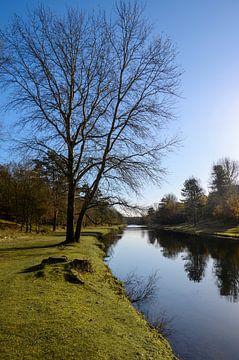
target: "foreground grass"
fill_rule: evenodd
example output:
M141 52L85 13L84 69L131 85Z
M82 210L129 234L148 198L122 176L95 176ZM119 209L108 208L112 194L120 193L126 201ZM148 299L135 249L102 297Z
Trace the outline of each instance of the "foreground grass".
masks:
M196 235L205 235L217 237L226 238L239 239L239 226L234 227L228 226L226 226L222 224L217 221L203 221L195 225L184 223L186 224L175 225L163 226L163 229L172 231L184 233Z
M1 359L55 359L59 360L72 359L95 359L160 359L165 360L174 358L168 343L152 329L136 311L125 297L121 284L113 276L102 260L104 254L97 239L92 236L85 236L81 238L81 243L63 248L56 246L65 238L60 233L55 235L42 235L22 236L18 234L14 237L9 235L0 237L0 330L0 337ZM93 272L81 272L77 275L83 284L71 283L66 280L66 264L46 265L42 271L23 272L51 256L61 256L66 255L69 260L77 259L88 259L92 266ZM101 229L101 232L106 233L108 229Z

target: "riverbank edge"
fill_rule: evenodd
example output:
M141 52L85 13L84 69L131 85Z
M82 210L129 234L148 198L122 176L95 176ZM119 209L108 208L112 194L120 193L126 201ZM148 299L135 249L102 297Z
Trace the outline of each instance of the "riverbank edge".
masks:
M113 281L119 289L119 291L116 290L116 295L117 297L121 294L126 302L130 304L131 311L135 313L138 318L145 323L146 327L146 331L153 335L154 338L157 337L160 342L160 351L162 351L162 347L165 347L165 351L164 349L163 352L162 358L157 356L156 360L168 360L166 359L178 360L172 349L170 344L167 339L162 336L159 332L155 330L152 326L144 317L144 315L135 308L127 297L125 293L123 282L121 282L118 278L114 276L109 266L105 263L104 259L106 255L105 249L103 249L104 254L102 257L102 261L106 267L108 272L111 276L111 281ZM104 233L99 231L96 236L97 240L100 244L104 243L104 239L109 235L117 236L117 233L122 232L128 225L122 225L117 229L113 229L113 232L110 228ZM85 229L85 234L87 234L87 229ZM154 357L149 357L149 359L154 359ZM120 307L118 310L120 311ZM115 282L116 279L116 284ZM140 353L140 348L139 351Z
M3 345L1 358L14 360L19 358L36 359L62 359L66 360L71 358L91 360L96 359L149 359L176 360L168 341L149 325L142 315L135 309L126 296L122 283L112 273L110 269L104 262L105 252L103 243L100 238L116 234L119 228L99 228L84 229L84 233L79 244L72 244L63 248L57 246L63 234L31 235L20 237L17 233L14 239L4 237L1 246L3 261L1 269L1 286L3 291L1 301L2 314L0 314L1 329L0 334L0 340ZM64 278L64 264L48 265L43 271L31 272L45 257L65 255L71 261L75 258L88 260L93 267L93 272L76 274L82 284L66 282Z
M206 231L199 228L190 224L185 224L181 225L175 225L161 226L157 226L151 227L152 229L166 231L181 234L190 235L200 237L218 239L226 239L234 241L238 241L239 239L239 233L237 234L229 233L231 232L220 231L220 229L217 231L211 231L210 233L210 230Z

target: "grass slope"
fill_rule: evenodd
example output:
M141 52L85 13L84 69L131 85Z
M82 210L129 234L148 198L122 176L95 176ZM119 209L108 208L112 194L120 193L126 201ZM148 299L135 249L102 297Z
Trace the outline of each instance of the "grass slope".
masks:
M5 360L26 359L63 360L72 359L76 360L117 359L175 359L170 347L167 342L156 331L152 330L142 317L135 310L126 298L121 285L102 261L103 253L96 238L92 236L83 236L80 244L69 246L62 249L56 246L64 237L60 234L55 235L9 236L2 236L0 243L0 343L1 354L0 359ZM23 272L38 264L46 257L67 255L69 261L75 259L87 259L92 263L93 272L81 272L76 274L84 283L83 285L66 282L66 263L46 265L42 271ZM106 228L100 231L107 232Z
M205 235L218 237L235 239L239 239L239 226L236 227L226 226L217 221L202 221L197 224L198 225L186 224L188 223L177 225L173 225L165 226L161 227L165 230L168 230L178 232L186 233L196 235Z

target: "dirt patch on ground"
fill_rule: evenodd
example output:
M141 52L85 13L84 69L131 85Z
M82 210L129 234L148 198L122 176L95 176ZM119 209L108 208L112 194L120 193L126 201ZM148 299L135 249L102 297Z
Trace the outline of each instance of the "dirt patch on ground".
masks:
M85 283L81 276L81 273L87 273L85 272L92 273L93 271L93 267L91 261L86 259L75 259L71 261L64 255L59 257L48 257L47 259L43 259L41 263L30 267L23 270L22 273L34 273L35 277L40 278L46 278L46 271L45 273L46 266L54 266L53 271L50 272L58 275L62 274L65 280L70 283L83 285ZM55 265L61 265L56 267Z

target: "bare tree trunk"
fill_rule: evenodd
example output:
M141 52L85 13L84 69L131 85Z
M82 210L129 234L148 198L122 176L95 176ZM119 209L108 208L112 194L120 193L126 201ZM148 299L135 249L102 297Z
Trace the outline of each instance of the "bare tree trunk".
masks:
M193 214L193 218L194 226L196 226L198 218L197 220L197 210L194 206Z
M54 210L53 225L53 233L56 229L57 217L57 210Z
M85 211L81 211L78 217L76 227L74 238L75 243L76 242L79 242L80 238L81 231L83 220L85 213Z
M87 195L87 197L84 202L81 210L78 217L76 227L74 236L74 240L75 242L79 242L80 238L81 229L84 217L85 214L96 192L97 191L100 180L100 176L98 176L94 184L93 190L92 190L90 194ZM104 163L102 166L102 170L104 165Z
M75 191L75 187L74 182L69 180L68 185L68 192L67 211L67 222L66 239L65 243L70 243L74 241L74 205Z

